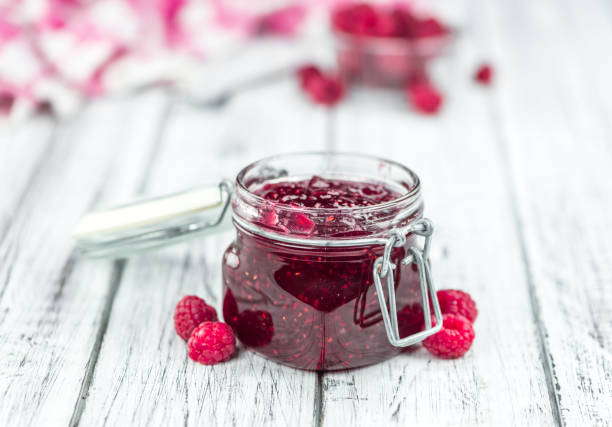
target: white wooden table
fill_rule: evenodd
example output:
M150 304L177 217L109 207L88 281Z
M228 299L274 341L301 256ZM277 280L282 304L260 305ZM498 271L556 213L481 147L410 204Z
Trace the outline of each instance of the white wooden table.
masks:
M0 425L246 425L609 425L612 417L612 6L607 0L472 1L444 2L459 14L466 29L454 52L438 66L439 80L448 97L442 115L427 119L409 112L399 97L383 96L373 102L356 95L332 112L305 102L291 75L241 89L222 104L195 108L161 90L91 103L72 120L58 123L40 117L18 125L0 125ZM334 149L372 153L398 160L415 169L422 177L427 215L437 223L432 258L438 287L467 289L481 309L473 348L462 360L437 360L423 349L368 368L329 374L304 372L274 364L243 350L228 363L206 368L188 360L185 344L173 333L172 314L175 303L185 294L196 292L219 307L221 253L233 236L230 232L119 261L79 259L67 234L86 210L129 200L136 195L165 193L234 174L242 166L265 155L307 149ZM491 89L476 87L469 76L478 57L490 58L498 72Z

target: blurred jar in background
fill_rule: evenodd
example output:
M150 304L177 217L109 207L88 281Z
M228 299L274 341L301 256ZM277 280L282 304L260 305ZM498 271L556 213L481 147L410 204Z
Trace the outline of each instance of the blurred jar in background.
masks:
M331 26L335 41L335 52L341 75L348 81L373 86L386 86L393 87L402 86L425 74L425 67L429 61L443 53L453 37L453 31L436 18L417 15L404 5L384 6L375 6L364 3L355 3L335 9L331 15Z

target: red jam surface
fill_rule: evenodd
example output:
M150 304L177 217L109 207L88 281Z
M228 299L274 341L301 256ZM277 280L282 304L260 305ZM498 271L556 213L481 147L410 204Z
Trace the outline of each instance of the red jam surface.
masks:
M402 195L380 183L371 183L323 178L318 176L314 176L308 180L291 181L266 184L254 193L269 201L294 207L321 208L327 209L332 208L363 207L375 205L396 199Z
M225 321L233 327L241 343L267 358L298 368L312 370L333 370L353 368L379 362L396 354L401 350L390 345L385 332L372 274L374 260L382 254L383 246L319 247L286 243L256 235L237 226L237 238L225 251L223 265L224 289L223 313ZM258 224L287 235L304 236L330 235L329 223L339 221L338 232L343 237L361 237L365 232L358 218L346 222L346 215L333 215L333 209L374 206L399 198L401 193L379 183L325 179L315 176L308 180L290 181L265 184L254 192L269 202L269 208L262 209ZM414 243L414 236L408 236L406 246L392 249L392 258L399 266L394 270L401 337L421 330L423 319L417 273L413 265L402 266L398 261L405 256L407 248ZM316 209L326 209L324 222L311 219ZM286 216L279 207L298 207L298 213Z

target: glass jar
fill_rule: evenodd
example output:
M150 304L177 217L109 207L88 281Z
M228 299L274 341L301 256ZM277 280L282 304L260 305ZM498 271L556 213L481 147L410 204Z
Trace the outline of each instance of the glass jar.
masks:
M358 367L382 361L398 353L402 348L391 345L386 334L373 275L374 262L383 256L390 233L409 226L422 218L423 207L418 177L408 169L394 162L358 155L321 153L276 156L261 160L246 167L237 175L232 205L236 237L225 252L223 260L223 317L235 330L240 341L254 351L272 360L302 369L317 370L334 370ZM333 208L307 208L273 203L255 194L254 190L271 183L309 179L313 176L376 184L380 183L402 194L398 199L372 206ZM416 243L417 235L413 232L402 235L402 243L390 248L390 261L398 265L392 271L398 313L399 339L420 332L424 322L422 299L418 268L411 262L402 263Z
M223 254L223 317L246 347L271 360L302 369L326 371L360 367L387 359L441 329L441 315L431 277L428 255L432 224L424 218L420 183L416 174L398 163L364 155L314 152L270 157L247 166L237 175L234 186L226 181L217 186L154 199L87 216L76 229L75 237L85 252L95 255L123 254L159 246L218 229L231 202L236 237ZM370 206L316 207L307 208L272 202L258 195L257 190L267 185L309 179L314 176L346 182L372 184L367 192L386 187L399 195L394 199ZM432 326L430 305L436 317L436 326Z
M427 64L433 59L439 56L446 50L452 39L452 33L434 37L427 37L411 40L399 38L357 36L334 29L333 34L335 41L335 54L340 74L345 80L367 86L380 87L402 87L412 80L424 75Z

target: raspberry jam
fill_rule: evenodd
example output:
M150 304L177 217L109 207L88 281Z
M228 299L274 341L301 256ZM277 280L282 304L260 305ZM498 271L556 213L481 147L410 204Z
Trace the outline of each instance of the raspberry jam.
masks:
M309 155L283 156L258 162L244 169L238 176L232 204L237 235L225 252L223 259L223 279L224 285L223 318L232 326L243 345L272 360L298 368L310 370L335 370L359 367L382 361L402 351L390 344L386 335L372 273L374 260L383 254L384 245L380 240L392 227L409 223L422 214L418 177L397 164L359 156L318 154L318 156L339 156L333 167L297 161L296 157ZM404 337L422 329L423 313L420 303L419 278L414 266L399 263L416 237L408 234L405 246L392 248L391 258L398 265L394 273L400 335ZM344 176L348 168L357 169L360 175ZM307 176L302 169L314 172Z

